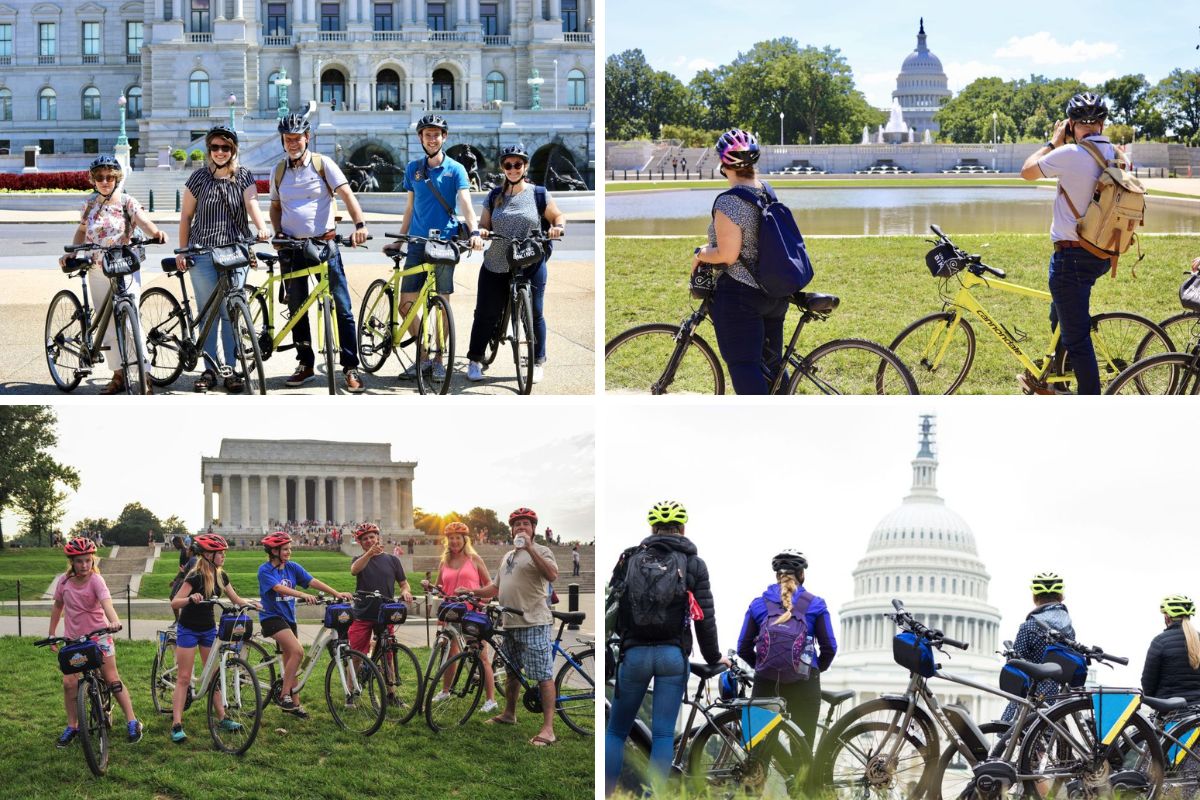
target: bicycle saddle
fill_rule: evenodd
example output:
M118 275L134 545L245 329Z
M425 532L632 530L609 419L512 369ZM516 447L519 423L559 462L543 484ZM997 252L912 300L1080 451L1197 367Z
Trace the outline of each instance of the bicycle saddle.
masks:
M811 311L815 313L829 313L836 309L840 303L840 298L834 295L806 292L800 291L791 296L790 300L803 310Z
M1049 680L1063 680L1062 668L1056 664L1040 664L1019 659L1012 659L1007 662L1008 665L1024 673L1036 681Z
M691 672L702 680L708 680L724 672L728 669L727 665L720 663L710 665L702 662L689 662Z
M279 255L272 253L267 253L256 251L254 253L255 259L259 260L265 263L269 266L274 266L279 260Z
M1188 706L1188 701L1184 698L1179 697L1165 698L1156 698L1144 695L1143 694L1142 701L1145 705L1158 712L1163 713L1168 713L1183 709Z
M847 700L852 698L856 693L852 690L837 691L837 692L822 690L821 695L823 701L829 705L835 706Z
M579 624L583 622L587 616L585 612L566 612L552 611L552 616L556 619L563 621L569 624Z

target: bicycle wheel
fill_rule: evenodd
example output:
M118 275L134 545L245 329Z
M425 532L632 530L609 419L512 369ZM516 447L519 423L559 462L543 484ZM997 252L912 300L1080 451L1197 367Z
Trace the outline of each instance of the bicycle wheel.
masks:
M183 353L187 332L182 308L171 292L163 287L154 287L142 292L139 302L139 312L146 335L146 342L149 380L154 386L165 387L177 380L185 368Z
M382 724L386 713L384 681L376 665L364 654L346 647L337 647L326 670L325 685L325 694L327 705L336 724L342 729L365 736L373 735Z
M663 323L636 326L619 334L605 345L605 392L633 393L721 395L725 393L725 381L722 364L709 344L695 332L684 346L678 340L680 327Z
M109 757L109 730L111 723L105 710L98 682L100 678L96 676L87 679L80 680L77 693L77 711L79 723L78 735L88 766L92 773L98 777L106 773Z
M1200 355L1178 353L1162 353L1137 362L1121 372L1105 389L1105 395L1200 395Z
M1145 317L1127 312L1110 312L1092 316L1091 322L1092 330L1091 336L1099 369L1100 381L1102 387L1135 362L1145 357L1174 351L1173 343L1161 327ZM1058 375L1066 375L1072 372L1068 353L1060 347L1053 366Z
M259 683L249 665L242 658L228 657L220 668L214 680L220 681L209 689L207 709L207 719L210 734L217 749L230 754L239 755L245 753L254 742L260 727L263 707ZM210 656L220 658L221 654L215 652Z
M247 285L246 290L250 293L247 301L251 311L251 325L257 336L261 355L264 361L270 358L274 351L273 332L273 325L269 325L270 319L266 300L262 292L254 286Z
M931 781L931 790L927 796L932 800L957 800L964 797L963 793L969 789L974 775L969 769L951 768L959 754L955 743L950 743L940 758L935 776ZM1008 732L1010 724L1002 722L987 722L978 725L979 731L986 737L984 742L990 754L1000 735Z
M151 693L154 706L157 712L169 715L172 711L172 696L176 682L177 668L175 656L175 641L169 641L162 644L155 656L152 667L151 680Z
M278 675L275 668L278 661L278 656L274 651L269 651L254 639L241 641L238 656L248 664L254 674L262 694L262 703L265 708L277 699L276 694L281 685L277 684Z
M243 393L252 394L266 395L266 387L263 363L249 308L242 297L234 300L229 310L233 329L236 358L244 381Z
M949 311L926 315L907 326L888 346L911 371L921 394L954 394L961 385L972 367L976 344L975 334L965 318L959 318L957 325L953 325L954 314Z
M1167 334L1174 346L1175 352L1187 352L1200 338L1200 312L1194 311L1183 311L1160 322L1159 327ZM1139 346L1138 355L1139 359L1145 357L1146 346L1153 338L1149 333L1146 340Z
M493 647L493 655L491 664L495 691L496 695L500 697L504 697L506 692L506 686L508 671L507 663Z
M1065 700L1055 705L1029 727L1022 740L1019 757L1018 773L1031 777L1023 781L1025 796L1031 798L1054 796L1105 797L1133 794L1145 800L1153 800L1161 790L1165 769L1164 755L1153 726L1136 711L1119 724L1119 731L1107 733L1110 743L1106 744L1098 737L1092 695Z
M483 676L482 663L476 653L467 651L457 654L446 662L434 677L427 682L425 714L429 727L436 732L465 724L470 718L479 703L483 687ZM447 675L449 679L448 687L444 685Z
M800 361L801 366L795 366L788 393L803 395L816 394L831 395L902 395L919 393L916 382L908 369L895 354L877 343L859 339L839 339L822 344Z
M488 366L492 364L496 356L505 337L505 333L508 329L511 304L506 302L501 317L493 334L486 345L483 357L482 364Z
M390 716L402 724L408 723L420 707L423 687L420 667L416 657L412 650L397 642L389 645L381 655L379 665L385 678L386 701Z
M698 732L689 747L687 757L688 780L701 792L707 791L722 797L746 795L754 797L802 797L811 759L809 746L800 730L786 720L772 729L763 739L748 748L744 735L740 710L731 709L717 714L714 725L707 725Z
M518 290L517 303L512 320L513 339L512 343L518 390L518 394L527 395L532 392L536 339L534 332L530 292L527 286Z
M445 298L439 295L431 295L428 300L425 312L420 321L417 348L417 364L422 365L417 371L417 385L420 393L444 395L449 391L454 369L455 334L453 320L449 304ZM435 368L425 369L424 365L430 362L441 367L443 374L441 378L436 377Z
M559 671L555 681L556 693L556 710L560 718L573 730L582 735L589 736L594 734L595 690L594 649L589 648L570 655L579 666L579 670L569 662L564 663Z
M937 732L926 712L918 710L901 733L900 726L907 712L907 704L902 700L879 699L866 702L847 712L820 740L809 787L818 792L825 791L842 798L917 798L923 794L936 769L939 752ZM897 745L894 738L903 735L903 741Z
M144 395L146 391L145 352L141 341L139 324L136 314L129 312L129 308L122 302L117 308L114 315L117 344L120 361L120 367L123 371L125 394Z
M376 279L370 285L364 295L360 310L356 336L361 368L372 375L380 369L392 351L394 333L396 324L394 298L391 285L383 279Z
M85 326L80 301L72 291L63 289L54 296L48 308L45 324L45 344L47 364L52 380L60 391L69 392L78 386L83 376L79 369L86 363L83 353L85 346Z
M327 377L328 393L333 396L339 393L335 368L336 348L334 342L333 315L331 307L333 301L327 298L321 302L321 317L323 325L323 344L325 367Z
M1164 778L1164 793L1183 798L1194 798L1200 790L1200 749L1194 741L1189 747L1186 743L1200 726L1200 713L1177 712L1168 716L1159 715L1156 719L1156 730L1164 751L1166 770ZM1165 734L1163 728L1169 728Z

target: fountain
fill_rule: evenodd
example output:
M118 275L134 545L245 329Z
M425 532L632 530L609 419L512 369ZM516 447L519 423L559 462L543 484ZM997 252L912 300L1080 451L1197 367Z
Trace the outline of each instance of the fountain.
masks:
M931 129L927 128L924 132L923 141L924 144L931 144L932 140Z
M902 111L898 100L894 97L888 122L881 132L881 141L891 144L898 144L903 142L908 138L909 132L908 125L904 122Z
M862 145L866 145L870 144L870 134L868 126L864 125L861 142Z

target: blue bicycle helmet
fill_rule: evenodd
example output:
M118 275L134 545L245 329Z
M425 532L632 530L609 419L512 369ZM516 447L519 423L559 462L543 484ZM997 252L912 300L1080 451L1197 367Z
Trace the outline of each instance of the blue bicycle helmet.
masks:
M720 696L723 701L731 701L739 697L740 689L740 683L731 671L726 671L719 676L719 690Z

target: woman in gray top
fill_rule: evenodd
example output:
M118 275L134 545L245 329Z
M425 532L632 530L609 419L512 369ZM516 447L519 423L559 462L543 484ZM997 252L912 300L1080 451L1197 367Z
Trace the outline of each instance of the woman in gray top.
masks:
M761 212L756 205L730 191L719 194L714 204L707 245L696 250L692 268L694 272L701 264L717 265L720 271L711 307L711 316L722 357L725 361L736 393L740 395L766 394L782 360L783 323L788 300L770 298L760 288L751 269L758 261L758 241ZM765 192L764 185L757 177L755 166L760 154L758 143L752 134L734 128L721 136L715 147L721 161L721 171L731 187L746 186L761 194Z
M542 231L542 218L551 223L547 234L550 239L559 239L565 231L564 216L548 193L525 180L530 158L523 145L508 146L501 151L500 164L504 173L504 185L489 194L480 219L480 235L487 240L493 232L510 237L525 237ZM485 253L479 277L477 300L468 351L468 380L482 380L484 351L500 320L508 294L510 268L506 256L508 248L504 246L491 246ZM526 271L531 280L532 310L535 344L534 384L541 381L546 354L546 327L543 314L543 304L546 281L546 264L545 260ZM544 209L539 215L538 194L545 196Z

